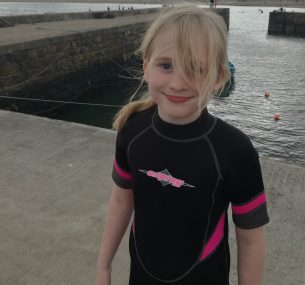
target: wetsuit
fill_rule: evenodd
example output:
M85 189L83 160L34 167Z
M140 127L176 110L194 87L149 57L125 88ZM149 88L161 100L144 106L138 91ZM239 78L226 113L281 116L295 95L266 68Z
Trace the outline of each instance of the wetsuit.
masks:
M227 209L231 202L234 222L238 227L248 229L262 226L269 221L266 205L266 200L259 161L257 153L247 136L234 127L213 116L205 109L196 121L185 125L174 125L162 121L155 107L132 115L117 136L115 160L112 175L114 181L119 187L134 190L134 219L130 234L130 252L131 258L130 285L155 285L160 284L199 285L222 285L229 284L229 271L230 263L228 241L228 232Z

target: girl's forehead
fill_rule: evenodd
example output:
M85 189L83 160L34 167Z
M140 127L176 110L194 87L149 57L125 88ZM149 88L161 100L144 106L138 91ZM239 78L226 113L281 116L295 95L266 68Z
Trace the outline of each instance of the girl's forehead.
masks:
M156 36L153 45L152 56L151 54L152 59L159 57L169 56L173 57L174 53L177 49L176 44L176 40L175 29L174 31L173 27L162 32Z
M179 53L185 53L186 50L188 50L188 61L194 61L198 60L202 61L206 56L206 52L205 43L195 48L195 43L188 42L183 42L181 46L178 47L177 40L177 31L172 26L157 35L154 40L152 50L150 61L160 57L177 58L183 55Z

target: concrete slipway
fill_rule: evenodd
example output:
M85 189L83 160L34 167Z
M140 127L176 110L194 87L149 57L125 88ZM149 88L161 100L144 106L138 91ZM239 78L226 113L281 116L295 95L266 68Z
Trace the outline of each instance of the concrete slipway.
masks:
M0 285L69 285L85 285L94 284L96 260L106 209L106 204L111 191L112 181L110 177L114 150L115 133L108 130L83 125L47 119L23 114L0 111ZM285 162L262 158L262 166L269 202L269 209L271 220L267 227L267 251L265 279L264 284L271 285L298 285L305 284L305 168ZM125 237L114 263L113 276L113 285L123 285L128 283L128 251ZM236 284L236 265L232 264L232 284ZM232 260L236 257L234 245L232 246ZM234 238L232 233L231 244Z

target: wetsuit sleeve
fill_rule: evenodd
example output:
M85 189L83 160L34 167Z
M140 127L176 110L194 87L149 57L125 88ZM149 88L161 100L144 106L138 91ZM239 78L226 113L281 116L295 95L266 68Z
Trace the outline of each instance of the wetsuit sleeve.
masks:
M235 225L241 228L248 229L259 227L269 222L269 219L267 211L266 194L264 190L264 187L259 159L257 151L254 148L250 141L249 141L243 150L238 156L233 164L234 168L228 180L230 200L232 208L233 222L234 220Z
M128 162L127 148L127 144L124 139L124 135L123 132L119 132L117 136L116 141L115 156L113 166L112 177L115 184L122 188L128 189L132 188L132 176L130 168Z

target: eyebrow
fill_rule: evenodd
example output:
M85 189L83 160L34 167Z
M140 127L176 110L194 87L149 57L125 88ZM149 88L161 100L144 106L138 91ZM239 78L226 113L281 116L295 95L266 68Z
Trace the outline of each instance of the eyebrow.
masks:
M172 62L174 60L170 57L157 57L152 60L157 61L168 61Z

